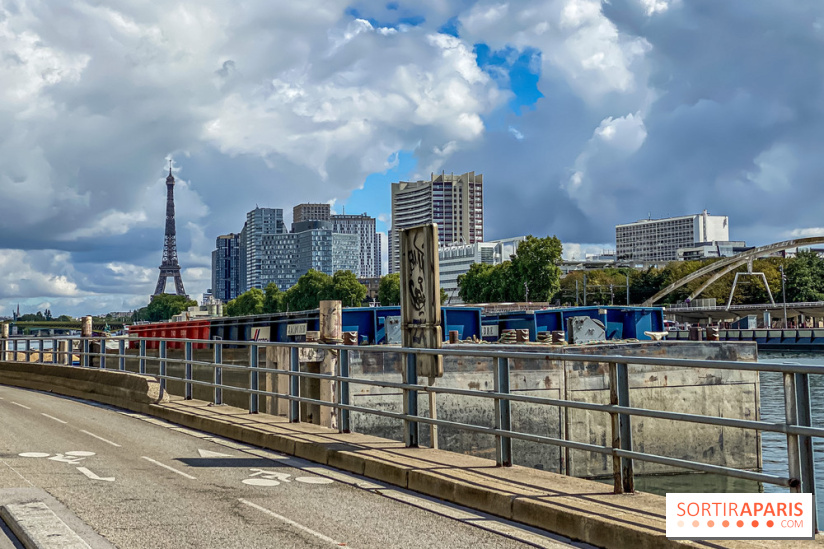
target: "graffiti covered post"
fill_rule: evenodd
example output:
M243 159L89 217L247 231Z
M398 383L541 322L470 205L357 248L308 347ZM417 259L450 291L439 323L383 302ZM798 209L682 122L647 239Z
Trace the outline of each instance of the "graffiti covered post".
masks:
M429 224L400 231L400 269L402 345L408 348L419 348L438 349L442 347L442 338L440 322L440 298L437 224ZM443 367L442 356L420 355L416 359L417 375L432 378L443 377Z

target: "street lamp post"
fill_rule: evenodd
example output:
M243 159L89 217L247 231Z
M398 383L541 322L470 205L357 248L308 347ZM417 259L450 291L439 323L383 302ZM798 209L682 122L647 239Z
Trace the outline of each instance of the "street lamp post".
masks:
M786 277L784 273L784 266L780 265L779 269L780 269L782 284L782 290L783 312L783 328L787 330L787 319L786 296L785 285Z
M630 304L630 291L629 276L630 275L626 274L626 305L629 306Z

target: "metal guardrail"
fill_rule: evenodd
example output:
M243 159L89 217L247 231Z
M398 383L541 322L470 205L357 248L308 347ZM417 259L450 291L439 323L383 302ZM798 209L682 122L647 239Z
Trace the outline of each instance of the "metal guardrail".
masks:
M373 414L404 421L404 439L407 446L418 446L420 425L440 426L493 435L496 439L496 461L499 466L512 465L512 440L523 440L612 456L615 493L634 492L633 462L637 460L788 487L790 492L816 493L812 437L824 438L824 428L812 426L809 375L824 375L824 366L629 356L486 350L473 348L428 350L380 346L348 346L313 343L290 343L143 338L119 339L117 353L92 352L93 343L106 349L106 338L14 338L0 341L0 359L16 361L23 354L24 362L42 362L49 354L43 342L51 340L52 350L49 363L57 364L77 361L80 367L90 367L96 359L96 368L113 369L126 371L126 359L137 359L139 373L145 374L147 361L158 361L159 372L156 376L165 390L167 379L184 382L184 398L192 399L192 386L199 385L214 388L214 404L223 404L223 390L249 394L249 413L258 413L258 396L275 397L289 401L288 417L291 422L300 422L300 402L339 410L339 432L350 432L350 412ZM786 422L777 423L638 408L631 406L627 364L782 373ZM635 451L631 439L631 420L635 416L786 434L788 477ZM598 404L510 393L510 359L550 360L609 363L610 404ZM608 446L512 431L511 402L518 402L608 413L611 419L612 446ZM493 358L494 389L490 391L441 387L418 384L416 363L418 355L464 356ZM419 415L416 396L424 393L468 396L495 400L494 427L455 422ZM403 376L399 382L350 377L350 353L354 350L361 352L390 352L403 354ZM403 394L403 413L352 405L349 398L349 387L354 384L399 389ZM320 349L338 352L334 374L300 371L299 349ZM335 382L334 401L326 401L301 395L300 378ZM259 365L259 352L268 347L290 348L288 368L266 368ZM260 390L257 373L268 373L289 376L288 393ZM223 347L228 345L249 348L249 365L223 363ZM248 388L226 385L223 381L223 369L247 371L249 376ZM193 344L206 344L213 349L213 362L193 359ZM212 382L193 380L193 366L212 368L214 373ZM169 358L168 343L184 346L184 359ZM169 363L184 365L182 378L167 375ZM159 341L158 357L147 355L147 341ZM137 347L137 354L126 354L127 343ZM69 341L61 350L58 341Z

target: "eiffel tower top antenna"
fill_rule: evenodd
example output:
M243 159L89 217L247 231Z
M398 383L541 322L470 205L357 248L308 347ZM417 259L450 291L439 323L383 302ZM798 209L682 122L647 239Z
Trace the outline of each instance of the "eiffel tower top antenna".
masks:
M185 292L183 283L181 277L177 254L176 243L176 232L174 198L174 191L175 179L172 173L172 160L170 157L169 162L169 174L166 179L167 193L166 216L164 246L162 258L162 262L159 268L160 272L156 288L152 298L165 293L167 278L174 277L176 294L188 297Z

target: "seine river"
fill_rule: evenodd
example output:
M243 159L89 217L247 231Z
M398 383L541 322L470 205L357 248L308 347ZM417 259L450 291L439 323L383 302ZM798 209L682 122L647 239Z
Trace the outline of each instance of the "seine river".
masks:
M688 474L669 476L641 477L636 478L636 487L640 490L656 493L677 492L780 492L787 489L773 485L709 475ZM764 421L777 422L785 421L782 374L764 371L761 375L761 416ZM784 476L788 475L786 435L778 433L764 432L762 436L763 472ZM824 352L777 352L759 351L759 362L772 363L793 363L824 366ZM810 375L811 391L812 425L816 427L824 427L824 375ZM819 517L824 519L824 439L813 439L815 457L816 475L817 505Z

